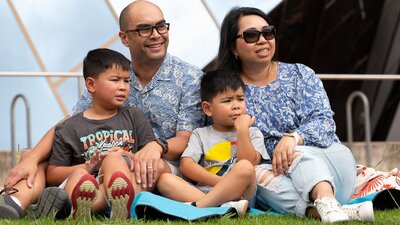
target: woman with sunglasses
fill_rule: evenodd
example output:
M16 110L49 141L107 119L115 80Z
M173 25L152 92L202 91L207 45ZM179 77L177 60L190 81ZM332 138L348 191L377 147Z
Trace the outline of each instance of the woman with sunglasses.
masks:
M229 69L239 73L246 86L245 96L248 113L256 117L254 125L263 132L265 144L272 161L256 166L258 188L257 195L257 204L263 209L271 209L284 214L290 214L298 216L317 216L326 222L337 222L351 220L359 220L370 221L374 219L373 211L371 202L355 205L340 205L347 202L353 193L356 174L355 161L351 152L348 148L341 144L335 133L335 124L329 101L321 81L317 77L312 69L302 64L290 64L279 62L275 59L276 43L276 29L261 10L254 8L243 7L232 9L226 16L222 24L219 50L215 68Z

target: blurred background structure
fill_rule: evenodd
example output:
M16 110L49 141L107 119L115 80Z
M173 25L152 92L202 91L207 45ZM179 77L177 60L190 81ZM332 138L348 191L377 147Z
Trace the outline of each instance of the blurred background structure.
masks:
M0 94L1 98L0 117L0 150L7 151L13 148L23 149L29 147L27 139L31 139L31 145L35 145L48 129L65 116L71 113L72 108L78 100L83 79L80 79L82 68L82 60L89 50L101 47L107 47L121 52L130 59L128 49L120 43L118 35L119 30L118 21L120 11L133 0L60 0L56 1L48 0L0 0L0 27L1 31L0 40ZM223 0L219 1L205 0L171 0L167 1L155 0L153 2L161 8L167 21L171 22L169 52L201 68L207 64L217 53L219 33L219 25L228 10L236 5L257 7L265 11L269 11L282 1L278 0L258 1ZM31 135L27 138L26 113L23 98L18 98L15 102L15 145L11 146L12 133L11 128L11 108L14 97L20 94L24 96L30 107L30 119Z
M163 10L167 22L171 23L169 52L201 68L209 64L216 55L219 43L219 27L225 14L234 6L250 6L257 7L267 12L278 29L278 57L280 61L302 63L314 69L324 82L335 116L338 136L344 142L349 141L348 135L353 136L353 141L364 141L369 136L371 141L391 143L400 139L400 0L256 0L167 0L152 0ZM129 58L129 52L120 42L118 36L118 18L120 11L132 0L57 0L0 0L0 97L0 153L34 146L51 126L70 113L78 99L83 83L81 78L82 60L89 50L100 47L107 47L121 52ZM357 96L352 104L351 125L346 123L346 106L349 96L355 91L361 91L368 101L368 112L364 110L362 99ZM347 124L353 128L350 135ZM364 128L369 125L369 134Z
M323 1L313 0L292 0L285 1L273 10L270 14L279 29L279 60L291 62L301 62L311 67L319 74L365 74L365 80L335 80L323 81L330 99L332 107L336 114L337 132L341 140L346 141L346 130L345 103L349 95L356 90L360 90L367 96L370 106L371 131L372 141L391 141L400 140L400 84L398 76L390 80L384 80L380 74L400 74L400 2L393 0L382 0L378 1L370 0L327 0ZM354 117L354 136L356 140L364 140L365 135L363 114L360 103L355 100ZM377 80L370 81L372 74L377 74Z

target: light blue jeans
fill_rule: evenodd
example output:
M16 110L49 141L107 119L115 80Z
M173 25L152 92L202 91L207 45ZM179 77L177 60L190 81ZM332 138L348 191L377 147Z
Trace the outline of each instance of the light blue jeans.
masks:
M270 183L265 186L257 184L257 188L256 203L260 208L265 210L272 209L277 212L284 214L291 214L300 217L305 217L306 208L313 205L309 198L309 194L315 185L322 181L328 181L332 185L336 199L341 204L347 203L354 191L354 187L356 176L356 166L354 158L350 150L342 144L334 143L329 147L324 149L315 147L305 146L297 146L296 151L304 153L301 156L294 160L287 174L273 178ZM260 168L272 168L267 164L259 165L256 171L260 171Z

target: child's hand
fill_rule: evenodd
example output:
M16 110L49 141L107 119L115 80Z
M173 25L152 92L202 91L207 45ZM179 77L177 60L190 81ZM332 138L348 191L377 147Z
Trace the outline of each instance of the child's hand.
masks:
M249 129L251 126L255 121L255 117L250 117L250 115L246 114L242 114L234 121L234 125L237 132L240 129Z
M106 157L107 153L100 153L100 151L96 151L91 157L90 160L85 162L85 167L86 165L87 170L89 173L93 173L94 171L98 171L100 168L102 162L105 157Z

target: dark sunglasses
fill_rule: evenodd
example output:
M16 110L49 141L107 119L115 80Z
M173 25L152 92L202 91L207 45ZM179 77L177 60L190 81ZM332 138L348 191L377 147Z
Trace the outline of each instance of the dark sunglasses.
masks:
M252 29L245 30L242 34L237 35L236 39L237 38L242 38L244 39L246 43L254 43L258 41L260 37L261 33L266 40L270 40L274 39L276 35L276 31L275 26L268 26L266 27L265 27L260 31L257 30L252 28Z

